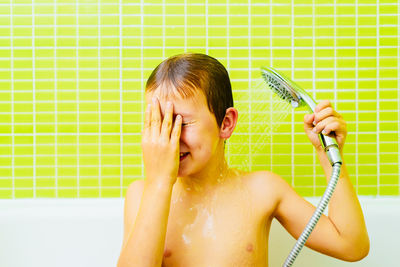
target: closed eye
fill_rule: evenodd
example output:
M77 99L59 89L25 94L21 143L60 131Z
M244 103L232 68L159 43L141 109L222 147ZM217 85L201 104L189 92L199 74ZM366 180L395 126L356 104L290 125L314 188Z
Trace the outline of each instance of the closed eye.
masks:
M184 122L186 123L182 122L182 123L183 128L185 126L189 126L195 123L194 121L192 122Z

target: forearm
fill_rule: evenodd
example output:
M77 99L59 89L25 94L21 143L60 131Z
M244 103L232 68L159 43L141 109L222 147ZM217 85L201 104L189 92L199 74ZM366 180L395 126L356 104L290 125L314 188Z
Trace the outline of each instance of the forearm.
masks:
M118 267L136 266L145 267L161 266L165 242L166 231L167 227L172 191L172 185L151 184L147 183L145 185L139 210L136 220L127 240L121 252L118 264Z
M329 209L328 216L338 231L343 241L351 243L350 247L361 250L366 249L364 246L369 245L369 242L363 214L356 192L350 180L344 160L343 161L339 179L336 187L329 204ZM323 168L328 183L331 177L332 168L324 151L317 151L317 154ZM341 153L342 158L343 160L343 154Z

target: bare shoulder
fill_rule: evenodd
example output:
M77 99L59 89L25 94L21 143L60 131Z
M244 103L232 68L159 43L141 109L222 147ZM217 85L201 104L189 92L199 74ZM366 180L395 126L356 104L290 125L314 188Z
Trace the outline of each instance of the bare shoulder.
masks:
M265 171L260 171L248 172L246 175L247 184L256 190L260 190L263 193L272 193L277 191L283 189L284 184L287 184L285 180L280 176L278 174L268 171L263 170Z
M271 208L275 209L288 186L287 182L279 175L269 171L256 171L254 172L248 172L245 176L245 182L252 194L255 198L256 203L265 203L266 206L264 208L270 209Z
M126 195L127 199L128 197L130 198L134 197L134 198L138 196L138 194L143 192L144 184L144 180L141 179L133 181L130 185L129 185L127 189Z

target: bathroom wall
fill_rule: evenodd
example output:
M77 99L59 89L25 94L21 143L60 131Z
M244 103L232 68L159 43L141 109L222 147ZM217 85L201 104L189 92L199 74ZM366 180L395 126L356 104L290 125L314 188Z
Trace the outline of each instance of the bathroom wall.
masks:
M218 58L227 68L231 76L235 102L240 115L236 131L228 143L226 154L231 166L247 170L271 170L281 175L304 196L317 196L322 194L326 183L312 148L303 132L302 121L305 109L295 111L272 96L260 78L259 66L272 66L292 78L318 100L329 99L348 122L348 135L345 150L345 160L358 194L376 196L400 194L399 117L400 102L399 87L399 41L400 31L399 0L374 1L362 0L223 0L143 0L139 1L89 0L31 0L0 0L0 198L50 198L123 197L127 186L134 180L143 178L140 144L143 115L143 94L145 81L154 67L168 56L184 52L202 52Z

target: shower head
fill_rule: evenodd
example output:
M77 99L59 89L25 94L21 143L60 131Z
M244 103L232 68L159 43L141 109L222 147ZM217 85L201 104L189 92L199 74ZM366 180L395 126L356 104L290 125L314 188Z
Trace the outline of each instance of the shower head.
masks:
M272 68L268 67L261 67L261 74L265 81L269 86L279 97L288 102L295 108L305 106L307 106L311 112L315 112L316 103L314 99L303 89L291 80L276 70ZM319 138L321 142L322 146L326 152L329 160L332 166L336 163L342 163L341 158L336 140L330 137L319 134Z
M280 98L286 101L291 104L293 108L301 107L306 106L313 112L317 103L309 96L307 92L290 79L281 73L274 69L270 67L261 67L261 74L266 83L268 84L272 91L276 93Z

